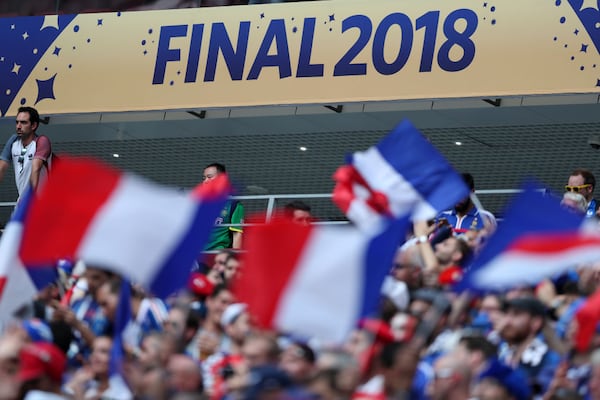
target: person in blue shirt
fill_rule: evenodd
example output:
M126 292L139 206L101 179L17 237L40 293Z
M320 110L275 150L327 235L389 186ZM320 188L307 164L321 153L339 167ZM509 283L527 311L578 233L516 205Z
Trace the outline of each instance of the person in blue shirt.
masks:
M524 296L508 300L505 305L505 323L500 332L501 338L505 341L499 345L499 359L504 363L522 372L527 378L529 384L535 394L545 393L561 360L560 355L550 348L543 338L541 332L546 320L546 310L544 305L533 296Z
M459 232L463 233L470 230L482 231L485 227L492 231L496 226L496 220L491 212L477 208L470 196L468 196L455 205L453 209L441 212L437 217L438 222L445 219L455 232ZM474 177L469 173L463 173L462 176L464 181L470 189L471 193L475 193Z

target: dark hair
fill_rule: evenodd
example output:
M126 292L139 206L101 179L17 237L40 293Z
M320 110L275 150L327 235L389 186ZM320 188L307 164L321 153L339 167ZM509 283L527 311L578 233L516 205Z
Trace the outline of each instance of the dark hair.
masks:
M472 249L465 240L458 238L457 241L457 247L458 251L462 254L462 257L458 264L462 267L465 267L466 265L470 260L471 256L473 252Z
M304 202L300 200L296 200L286 204L284 207L284 213L289 216L292 216L294 211L297 210L305 211L310 213L311 211L311 207L307 204Z
M469 173L462 173L462 176L463 180L470 190L474 190L475 186L474 184L474 180L473 176Z
M201 322L203 319L201 314L197 311L193 310L189 304L181 302L177 302L171 306L171 310L178 310L184 315L185 319L185 328L188 329L197 330L200 326Z
M109 291L112 294L120 295L121 287L122 280L119 276L112 276L103 284L108 285Z
M379 360L383 368L389 369L393 367L396 362L396 357L399 352L406 348L406 344L402 342L392 342L384 345L379 356Z
M587 169L581 168L577 168L569 175L572 176L576 176L581 175L584 179L584 184L588 184L592 186L595 190L595 184L596 182L595 177L591 171Z
M218 163L213 163L206 165L204 168L204 170L208 168L214 167L219 173L226 173L226 168L224 164Z
M484 357L487 359L494 357L497 353L497 346L496 346L482 335L467 335L462 337L458 342L462 344L471 352L479 351L483 353Z
M299 341L295 341L292 345L297 347L299 350L299 356L303 358L306 361L312 364L316 363L316 355L313 349L307 344L303 342Z
M236 253L232 251L229 251L227 256L225 262L226 263L233 259L233 260L238 261L239 261L239 255Z
M222 284L217 284L214 288L212 292L209 296L209 297L214 299L215 298L223 291L227 290L228 291L230 290L228 286L226 284L220 283Z
M39 126L40 121L40 117L38 112L35 108L26 106L24 106L18 108L18 113L23 113L21 112L28 113L30 117L29 119L32 124L34 123L38 125Z

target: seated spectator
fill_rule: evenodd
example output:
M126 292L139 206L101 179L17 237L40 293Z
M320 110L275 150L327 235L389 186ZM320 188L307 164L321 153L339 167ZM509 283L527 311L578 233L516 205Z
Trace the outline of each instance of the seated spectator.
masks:
M175 354L170 357L167 365L168 387L168 392L172 394L181 393L202 393L202 378L200 365L189 356L181 354Z
M546 321L546 310L543 304L535 298L527 296L515 298L506 302L504 324L500 332L500 336L505 342L501 344L499 351L499 358L506 364L521 371L527 378L528 383L533 389L533 393L542 394L547 390L561 357L546 343L540 333Z
M224 385L226 380L243 361L242 350L245 340L251 332L250 319L246 305L242 303L236 303L228 305L221 317L221 323L224 333L224 337L223 341L227 344L222 346L220 350L208 357L202 365L204 388L206 393L213 398L220 399L223 395L225 390Z
M307 344L300 341L293 341L283 349L280 360L279 366L283 371L287 373L294 383L300 385L307 385L315 375L316 369L316 355L314 350Z
M452 356L448 355L442 357L435 362L434 369L434 377L431 388L431 396L432 400L450 399L468 399L470 394L471 375L471 371L468 365L464 361L456 360Z
M289 203L285 205L283 211L284 217L294 222L299 224L306 225L310 224L312 221L311 207L303 201L297 200Z
M89 364L79 369L65 386L65 392L73 396L77 399L90 399L105 398L117 400L128 400L133 398L132 394L121 379L110 379L109 363L111 355L112 342L112 338L108 336L99 336L94 341L89 359Z
M99 288L106 282L113 277L112 273L102 269L88 266L85 271L82 277L85 281L87 289L87 293L81 298L75 301L70 307L55 300L52 304L55 310L52 317L53 321L59 321L68 324L71 328L75 339L71 343L69 350L67 354L70 361L75 365L79 365L81 358L89 355L91 346L96 336L104 335L109 333L110 323L102 312L97 297Z
M350 398L355 388L359 384L360 374L359 367L357 361L348 353L340 349L326 349L321 351L316 362L317 370L316 375L309 386L310 391L325 400L343 399Z
M205 250L213 250L226 248L241 249L244 218L244 207L238 200L228 200L215 222L215 226ZM213 180L219 175L227 173L225 165L218 163L213 163L206 166L203 171L202 179L203 183L207 183ZM232 225L230 226L219 226L221 225Z
M467 197L460 202L456 204L454 208L450 210L444 211L438 215L437 220L445 219L456 232L465 232L469 230L475 230L479 231L484 229L490 232L494 231L497 225L495 217L488 211L477 208L471 197L475 192L475 188L474 179L472 175L468 173L463 173L462 176L464 181L471 191L471 195Z
M140 288L132 288L131 292L130 307L132 318L125 331L125 343L132 351L137 351L144 335L156 331L162 331L164 322L167 318L167 310L165 305L160 299L147 297ZM117 306L121 300L119 297L121 289L122 279L114 278L100 286L97 294L98 302L107 318L113 323L116 317Z

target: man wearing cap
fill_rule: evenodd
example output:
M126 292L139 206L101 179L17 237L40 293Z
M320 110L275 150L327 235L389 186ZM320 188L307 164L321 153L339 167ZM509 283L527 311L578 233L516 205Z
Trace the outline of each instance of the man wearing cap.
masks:
M66 358L63 352L51 343L41 342L26 345L20 352L20 368L18 374L18 378L22 383L21 390L21 394L25 400L43 400L66 399L66 397L61 396L61 385L66 366Z
M534 394L545 393L554 375L554 372L560 361L559 354L550 349L549 345L544 341L540 333L545 323L546 315L546 310L544 305L533 296L525 296L508 300L505 305L504 324L500 332L500 336L505 342L500 345L499 354L499 359L508 365L521 371L527 378L530 385L533 389Z

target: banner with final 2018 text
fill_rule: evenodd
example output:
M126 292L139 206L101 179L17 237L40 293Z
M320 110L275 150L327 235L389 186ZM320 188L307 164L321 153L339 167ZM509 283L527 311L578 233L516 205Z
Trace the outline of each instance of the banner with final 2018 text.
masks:
M315 2L152 11L8 18L0 18L0 115L14 115L21 104L36 105L47 114L224 107L255 105L300 104L361 101L573 93L600 93L600 0L529 0L525 1L473 0L448 1L442 0L333 0Z

